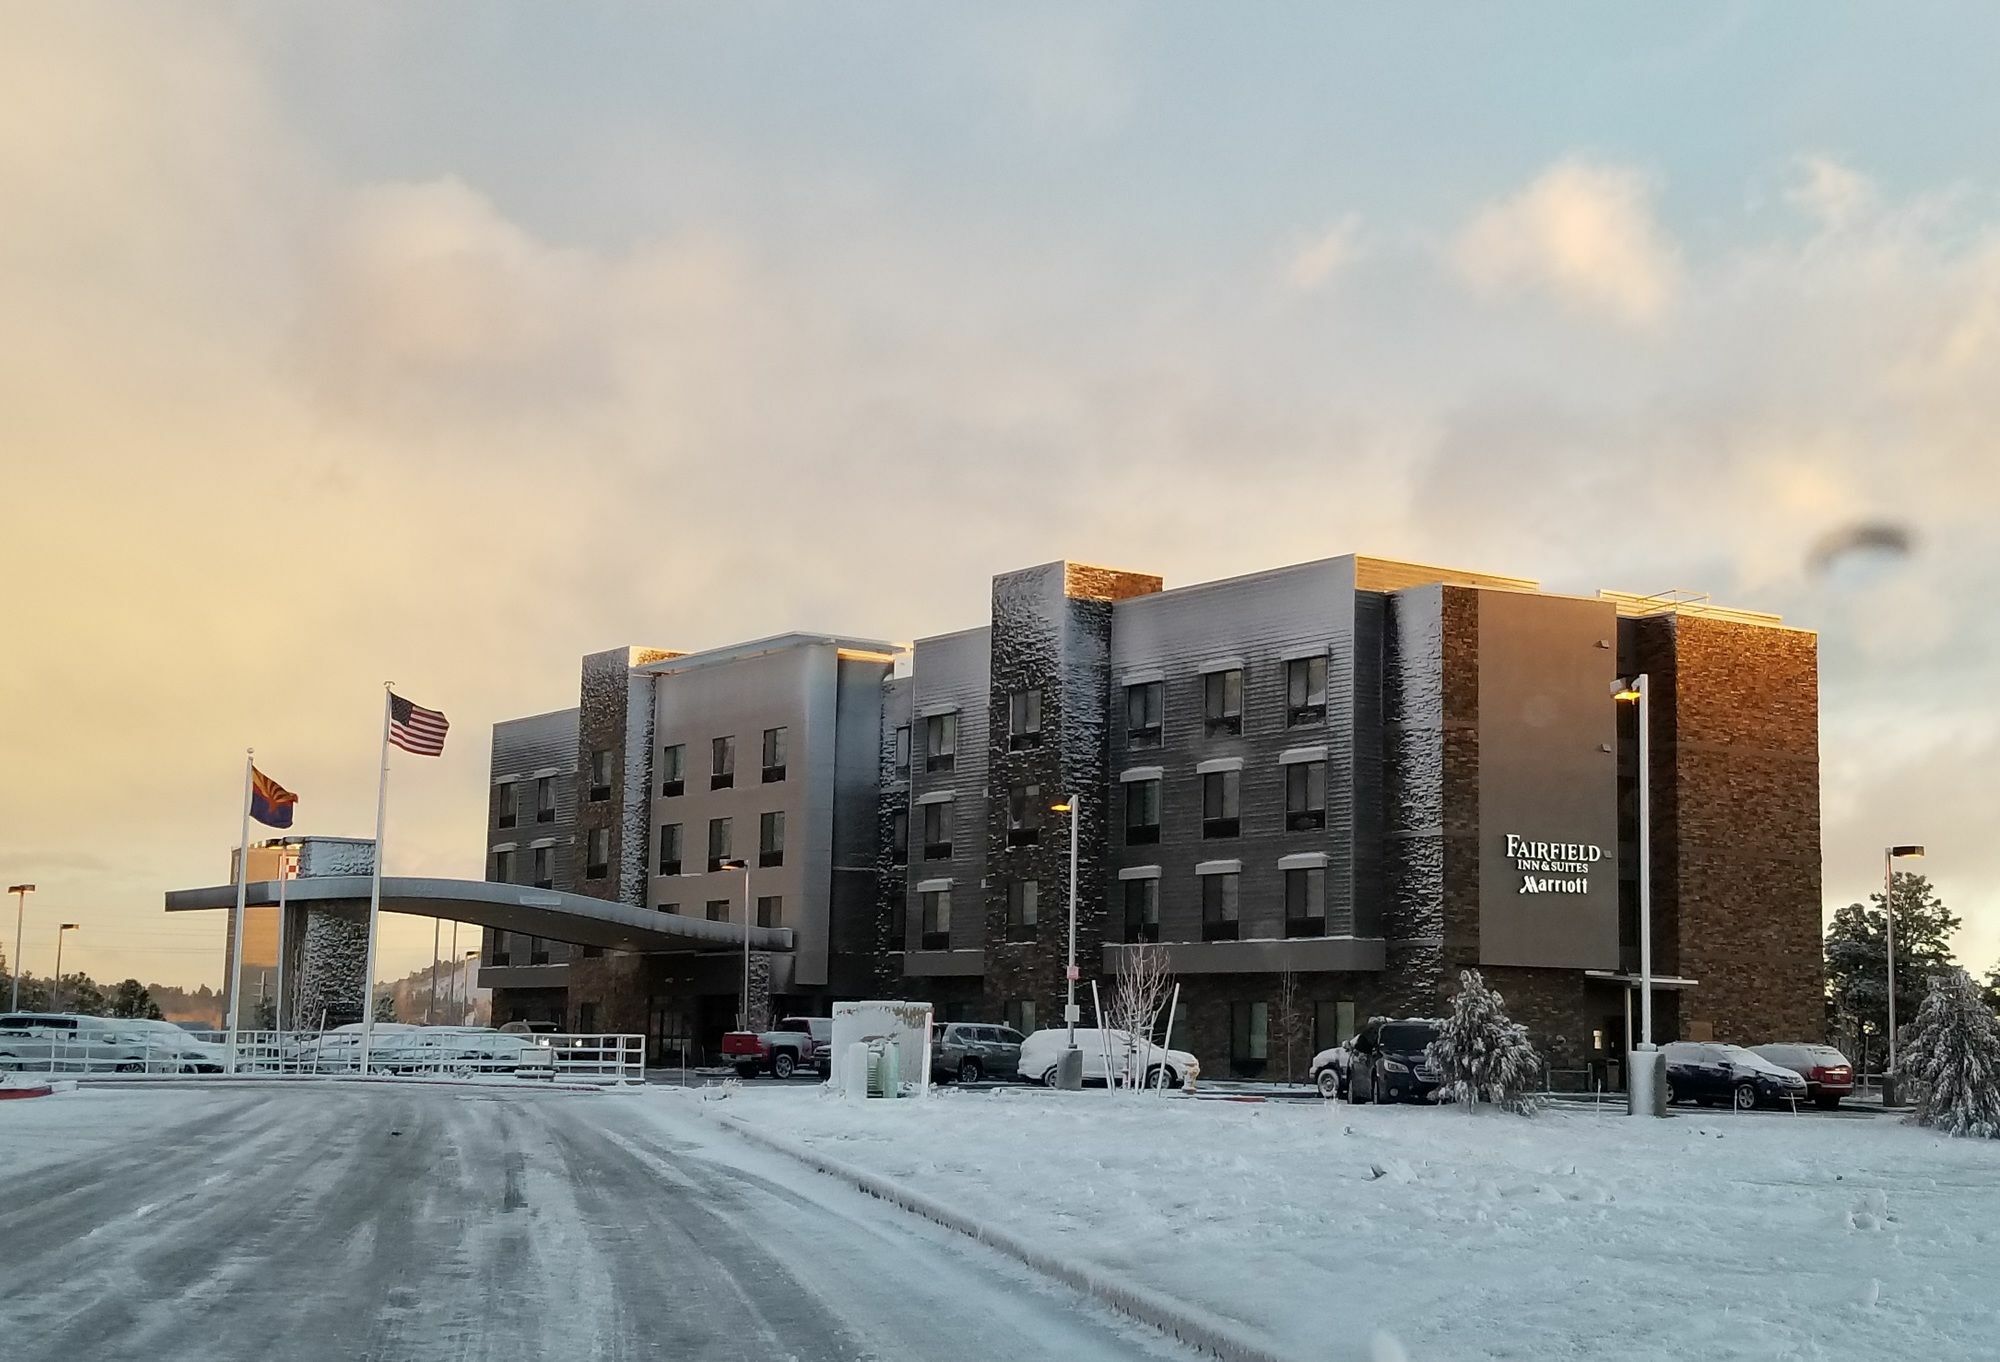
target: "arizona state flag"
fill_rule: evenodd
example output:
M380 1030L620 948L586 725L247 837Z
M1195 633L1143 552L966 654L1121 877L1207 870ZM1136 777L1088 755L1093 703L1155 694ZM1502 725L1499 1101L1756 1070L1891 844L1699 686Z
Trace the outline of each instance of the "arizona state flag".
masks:
M298 797L253 767L251 797L251 817L261 823L274 828L289 828L292 824Z

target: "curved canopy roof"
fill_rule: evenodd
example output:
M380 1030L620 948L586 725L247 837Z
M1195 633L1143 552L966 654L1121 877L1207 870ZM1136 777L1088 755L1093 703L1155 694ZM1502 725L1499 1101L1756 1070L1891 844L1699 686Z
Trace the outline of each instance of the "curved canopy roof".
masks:
M635 951L742 949L743 925L644 909L609 900L508 883L394 876L381 879L381 910L451 920L566 942ZM286 904L366 913L370 894L370 875L301 877L287 882ZM234 908L237 888L232 884L167 892L165 910L175 912ZM750 928L750 945L759 950L791 950L794 936L788 928ZM275 906L279 882L258 880L246 886L249 906Z

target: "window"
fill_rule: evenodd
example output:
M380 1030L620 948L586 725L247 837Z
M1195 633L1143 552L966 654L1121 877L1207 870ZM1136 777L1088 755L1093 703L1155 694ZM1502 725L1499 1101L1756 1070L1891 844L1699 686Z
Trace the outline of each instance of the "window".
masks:
M906 951L908 934L907 927L908 891L906 885L898 884L891 890L890 915L891 951Z
M495 852L494 880L498 882L511 883L515 881L515 852L511 849Z
M949 813L950 801L939 801L922 806L924 853L925 860L948 860L952 853L952 838Z
M1240 668L1204 673L1204 715L1207 735L1223 734L1240 734L1242 709L1242 672Z
M1158 879L1149 877L1123 880L1125 927L1124 939L1128 942L1157 942L1159 938L1158 904Z
M683 826L676 824L662 824L659 830L658 862L657 871L658 875L677 875L681 873L683 846Z
M949 889L922 891L921 948L925 950L948 950L951 916L951 893Z
M894 742L894 773L896 777L907 777L910 766L911 744L911 728L907 725L896 727Z
M948 771L954 768L958 715L954 712L926 717L927 771Z
M500 829L516 827L517 813L516 786L513 782L503 782L496 786L496 824Z
M590 755L590 777L589 800L595 802L609 800L611 792L611 754L610 749L593 749Z
M556 804L554 782L553 778L545 776L536 778L536 823L549 823L554 821L556 813Z
M1043 803L1039 785L1030 784L1014 787L1009 795L1008 842L1010 846L1032 845L1038 841L1042 817Z
M1286 931L1288 937L1325 936L1325 870L1321 867L1289 869L1285 871Z
M662 748L662 781L661 792L663 796L679 796L685 792L685 744L676 743Z
M1200 876L1202 909L1203 937L1204 941L1235 940L1239 938L1239 875L1235 873L1215 873Z
M1162 742L1164 701L1164 683L1159 680L1126 686L1127 744L1133 748L1158 747Z
M733 829L732 818L711 818L708 829L708 871L713 872L723 869L724 862L733 858Z
M907 865L909 857L909 816L906 810L894 810L891 815L890 841L892 864L899 865Z
M711 899L706 902L706 917L709 922L725 922L729 920L730 899Z
M1324 1000L1314 1003L1314 1047L1316 1051L1333 1048L1356 1035L1356 1004L1351 1000Z
M1124 782L1126 810L1125 825L1125 844L1130 845L1157 844L1160 838L1160 814L1161 780L1154 778Z
M495 929L492 933L492 943L486 954L485 963L496 966L505 966L511 964L511 956L509 934L503 930Z
M782 726L763 730L761 783L775 783L786 780L788 736L788 729Z
M1036 1028L1036 1009L1033 999L1011 999L1003 1003L1003 1018L1009 1027L1024 1036L1033 1032Z
M1009 696L1009 750L1017 750L1039 746L1041 741L1041 715L1043 692L1039 687L1012 691Z
M1240 771L1226 770L1204 773L1202 777L1203 797L1203 815L1202 834L1204 838L1236 837L1240 830Z
M1286 663L1287 717L1288 727L1322 722L1325 718L1327 689L1327 657L1321 656L1292 659Z
M533 965L543 965L549 963L550 955L546 941L542 938L530 936L529 941L529 953L528 964Z
M781 866L784 860L785 816L783 811L764 812L760 819L759 867Z
M1008 900L1007 937L1008 941L1029 941L1035 938L1038 921L1038 904L1039 890L1038 881L1031 879L1017 879L1009 883Z
M1325 824L1325 782L1326 762L1320 760L1289 763L1286 767L1286 817L1288 830L1297 831L1323 828Z
M761 928L776 928L782 926L782 895L758 896L756 925Z
M531 849L532 880L536 888L548 889L553 887L553 848L546 846L536 846Z
M586 878L600 879L608 876L609 828L593 828L587 833L587 857Z
M1268 1057L1268 1002L1238 1002L1231 1004L1231 1035L1230 1056L1231 1076L1241 1078L1255 1078L1263 1074Z
M710 786L711 790L733 787L734 780L735 752L734 736L713 738L712 743L712 756Z

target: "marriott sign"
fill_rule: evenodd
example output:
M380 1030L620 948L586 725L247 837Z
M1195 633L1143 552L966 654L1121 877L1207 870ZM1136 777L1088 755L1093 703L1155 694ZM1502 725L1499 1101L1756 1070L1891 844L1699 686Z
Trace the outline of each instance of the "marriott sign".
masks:
M1518 894L1583 894L1589 891L1589 877L1593 866L1603 858L1603 849L1595 844L1530 840L1509 832L1506 836L1506 854L1522 877Z

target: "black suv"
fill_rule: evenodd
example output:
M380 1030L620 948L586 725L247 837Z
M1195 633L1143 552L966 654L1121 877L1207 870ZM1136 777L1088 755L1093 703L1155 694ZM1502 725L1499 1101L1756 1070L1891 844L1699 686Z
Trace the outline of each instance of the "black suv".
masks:
M1354 1056L1346 1090L1350 1102L1434 1101L1442 1078L1425 1056L1426 1047L1440 1035L1441 1022L1428 1019L1372 1019L1351 1043Z

